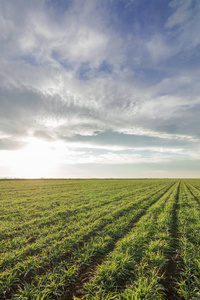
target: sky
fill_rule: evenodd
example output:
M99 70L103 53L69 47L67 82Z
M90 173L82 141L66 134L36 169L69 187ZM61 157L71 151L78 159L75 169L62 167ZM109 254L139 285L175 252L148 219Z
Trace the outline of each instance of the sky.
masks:
M133 178L200 177L200 0L38 0L30 1L24 0L0 0L0 178Z

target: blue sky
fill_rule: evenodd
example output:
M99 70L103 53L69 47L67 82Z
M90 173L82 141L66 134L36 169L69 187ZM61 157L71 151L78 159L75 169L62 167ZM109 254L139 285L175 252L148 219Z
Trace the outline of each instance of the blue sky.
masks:
M0 64L0 177L83 177L199 177L200 151L200 86L199 82L200 74L200 2L196 0L101 0L59 0L11 1L1 0L0 5Z

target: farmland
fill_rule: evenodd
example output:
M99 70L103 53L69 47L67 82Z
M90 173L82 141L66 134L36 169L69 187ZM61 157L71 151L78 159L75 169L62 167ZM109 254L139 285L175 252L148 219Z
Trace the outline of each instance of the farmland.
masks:
M200 180L194 179L183 180L169 179L133 180L91 179L89 180L0 180L0 187L0 299L98 299L200 299Z

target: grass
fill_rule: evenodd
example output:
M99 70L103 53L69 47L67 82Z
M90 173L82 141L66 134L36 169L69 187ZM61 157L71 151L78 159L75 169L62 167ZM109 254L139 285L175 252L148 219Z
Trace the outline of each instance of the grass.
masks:
M0 299L118 299L200 299L200 247L200 180L157 180L113 180L0 180Z

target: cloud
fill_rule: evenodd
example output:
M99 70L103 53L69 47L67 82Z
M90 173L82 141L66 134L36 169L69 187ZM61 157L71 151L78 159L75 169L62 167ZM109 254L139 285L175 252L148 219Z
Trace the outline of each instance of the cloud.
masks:
M133 128L127 128L121 129L117 132L121 133L131 135L143 136L156 137L163 139L180 140L195 142L196 142L200 141L200 140L191 136L184 135L172 134L167 133L150 131L151 130L140 128L141 127L137 127Z
M156 63L160 61L161 60L167 60L170 55L171 55L171 51L170 46L169 46L161 35L155 34L157 35L152 36L150 40L147 42L146 47L153 62Z
M174 11L168 19L166 23L166 28L170 29L172 34L176 39L176 43L178 52L181 56L184 55L187 59L190 52L190 56L192 50L193 56L197 50L198 51L196 47L200 45L200 38L198 33L199 29L199 21L200 5L199 1L195 1L191 0L181 1L174 0L169 3L171 7Z
M21 149L25 147L27 143L20 141L14 141L7 138L2 138L4 139L0 139L0 150L16 150Z
M1 149L16 149L24 146L34 138L58 147L57 141L63 143L70 148L68 163L84 161L75 157L82 156L88 162L116 163L157 161L155 153L159 154L159 161L187 157L198 159L199 133L199 97L200 89L198 80L199 76L199 14L200 6L197 1L181 1L161 2L151 5L149 1L69 1L35 1L31 3L21 0L17 3L12 1L1 1L0 8L1 41L0 46L0 115ZM93 149L100 152L87 153L86 147ZM150 151L147 157L143 151L145 147ZM115 153L123 149L132 153ZM180 154L176 149L185 149ZM175 152L165 153L173 148ZM85 150L79 153L82 146ZM134 149L141 152L133 153ZM164 149L160 155L160 148ZM14 141L12 145L9 139Z

